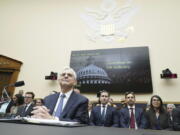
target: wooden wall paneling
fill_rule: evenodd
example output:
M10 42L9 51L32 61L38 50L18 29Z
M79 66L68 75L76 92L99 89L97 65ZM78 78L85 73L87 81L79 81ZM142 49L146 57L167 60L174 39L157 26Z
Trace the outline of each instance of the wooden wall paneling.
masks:
M8 84L12 84L16 82L18 78L19 72L20 74L20 69L23 63L22 62L6 56L2 55L0 55L0 71L1 71L0 73L4 72L9 73L11 72L12 73L10 78ZM13 96L15 88L13 87L8 87L7 90L10 94L11 98ZM1 85L1 87L3 87L5 85L7 84L4 84L5 82L3 83L2 81L0 85ZM2 88L1 88L0 97L2 93Z

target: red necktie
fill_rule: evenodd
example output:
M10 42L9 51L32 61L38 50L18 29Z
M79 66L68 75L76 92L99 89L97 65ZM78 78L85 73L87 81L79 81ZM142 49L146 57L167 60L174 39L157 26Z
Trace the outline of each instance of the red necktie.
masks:
M130 124L130 128L134 129L135 127L135 119L133 111L133 108L129 108L131 109L131 111Z

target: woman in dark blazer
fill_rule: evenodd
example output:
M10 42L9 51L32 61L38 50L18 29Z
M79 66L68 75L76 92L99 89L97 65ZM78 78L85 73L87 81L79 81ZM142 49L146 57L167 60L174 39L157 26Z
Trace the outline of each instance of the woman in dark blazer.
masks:
M147 112L146 110L146 115L145 115L147 119L147 128L157 130L168 129L169 127L169 123L168 114L164 106L163 105L162 99L157 95L155 95L151 97L150 106L150 108Z

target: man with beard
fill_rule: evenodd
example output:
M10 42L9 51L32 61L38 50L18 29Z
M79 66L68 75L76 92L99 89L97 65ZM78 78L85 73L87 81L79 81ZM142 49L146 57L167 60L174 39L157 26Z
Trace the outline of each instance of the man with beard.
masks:
M120 121L119 125L123 128L137 129L140 128L144 129L146 125L146 121L143 111L143 109L139 108L138 109L135 105L135 94L132 92L126 92L125 95L126 107L122 108L119 112Z

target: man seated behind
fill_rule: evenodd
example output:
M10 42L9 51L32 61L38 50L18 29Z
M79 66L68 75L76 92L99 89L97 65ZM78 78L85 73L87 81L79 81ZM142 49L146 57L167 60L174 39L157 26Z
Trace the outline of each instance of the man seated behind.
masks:
M173 129L177 131L180 131L180 106L179 106L172 111L173 121Z
M107 91L103 90L104 91L101 91L99 96L100 105L93 108L91 112L90 121L90 125L99 126L112 127L110 126L117 127L118 127L118 118L116 114L116 109L113 107L108 105L109 97L109 93Z
M135 94L132 92L126 92L125 95L125 101L127 105L128 106L123 108L119 111L120 117L119 115L120 119L120 126L124 128L129 128L133 129L144 128L146 127L146 120L145 116L143 112L143 109L139 108L138 109L135 105Z
M31 113L35 114L33 116L34 118L53 119L57 119L65 121L71 121L83 123L85 124L88 123L88 99L85 97L73 91L73 89L76 84L76 74L74 70L70 68L65 68L61 74L60 75L59 83L61 88L61 92L47 96L44 100L44 105L46 106L39 106L34 108L35 110Z
M25 94L24 101L24 105L19 107L17 111L17 114L16 115L21 117L25 117L30 116L32 115L31 111L32 113L34 105L33 102L33 100L35 96L33 92L26 92Z

